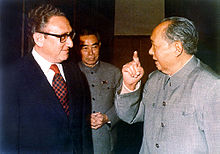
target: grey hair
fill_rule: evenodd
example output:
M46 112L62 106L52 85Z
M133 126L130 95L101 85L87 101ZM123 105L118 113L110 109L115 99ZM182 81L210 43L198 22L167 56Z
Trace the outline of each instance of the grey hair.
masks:
M198 33L193 22L183 17L169 17L164 19L160 22L170 21L170 23L165 31L165 35L167 39L168 39L172 42L176 41L180 41L182 43L183 47L186 52L187 53L192 55L196 53L197 51L198 37Z
M51 17L56 16L65 16L65 14L59 9L50 4L44 4L39 6L34 9L31 10L28 14L28 24L30 35L34 34L36 32L42 31L43 29L46 25Z

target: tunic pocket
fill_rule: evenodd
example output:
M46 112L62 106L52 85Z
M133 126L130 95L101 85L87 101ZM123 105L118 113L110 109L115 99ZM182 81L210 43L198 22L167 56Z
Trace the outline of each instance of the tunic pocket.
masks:
M193 105L192 105L186 104L188 105L185 105L181 114L183 114L181 115L185 117L188 116L193 115L195 111L195 109Z

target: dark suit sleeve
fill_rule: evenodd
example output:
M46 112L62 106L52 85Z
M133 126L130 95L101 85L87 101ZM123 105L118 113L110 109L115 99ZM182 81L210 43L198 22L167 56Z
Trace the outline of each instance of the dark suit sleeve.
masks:
M84 111L83 116L83 128L84 128L82 132L83 138L83 145L84 145L83 149L83 153L88 154L93 153L92 135L90 124L91 107L91 100L89 88L86 78L83 73L81 73L82 77L82 83L84 91L83 94L84 92L84 102L83 107Z
M71 62L66 63L71 66L68 67L68 71L66 65L63 65L66 71L65 76L68 80L68 78L72 78L72 79L69 84L69 92L71 96L72 94L72 99L73 107L72 105L73 115L73 120L72 122L75 127L75 122L81 125L77 125L82 129L79 130L78 128L78 130L80 134L76 135L78 136L77 140L76 138L73 139L76 144L78 144L75 142L81 142L80 147L78 147L81 152L79 153L88 154L92 154L93 152L92 136L91 134L90 119L89 117L91 113L91 105L89 87L87 81L85 77L81 72L76 64ZM74 130L76 128L74 127L73 127Z
M1 105L0 110L1 108L0 115L1 121L0 128L1 132L0 137L0 151L3 152L17 152L19 147L18 146L18 138L19 111L18 113L19 108L19 104L16 103L18 98L16 94L20 92L17 89L19 86L15 79L16 77L19 81L19 77L15 70L14 72L12 67L11 67L4 70L2 70L1 83Z

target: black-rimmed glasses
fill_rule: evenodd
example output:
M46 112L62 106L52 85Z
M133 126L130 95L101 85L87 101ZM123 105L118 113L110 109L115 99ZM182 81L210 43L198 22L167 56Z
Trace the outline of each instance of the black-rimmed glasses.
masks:
M53 34L45 32L39 32L37 33L42 33L42 34L54 36L60 38L60 42L62 43L66 42L67 38L69 37L73 40L76 34L75 32L65 33L60 35L56 34Z

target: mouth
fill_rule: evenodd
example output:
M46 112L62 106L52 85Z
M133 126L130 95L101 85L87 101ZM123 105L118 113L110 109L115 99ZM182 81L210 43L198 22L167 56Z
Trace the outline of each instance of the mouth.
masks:
M157 67L159 63L156 59L155 62L154 62Z
M92 61L95 60L95 57L88 57L88 60Z
M67 50L61 50L64 52L68 54L69 53L69 49L65 49Z

